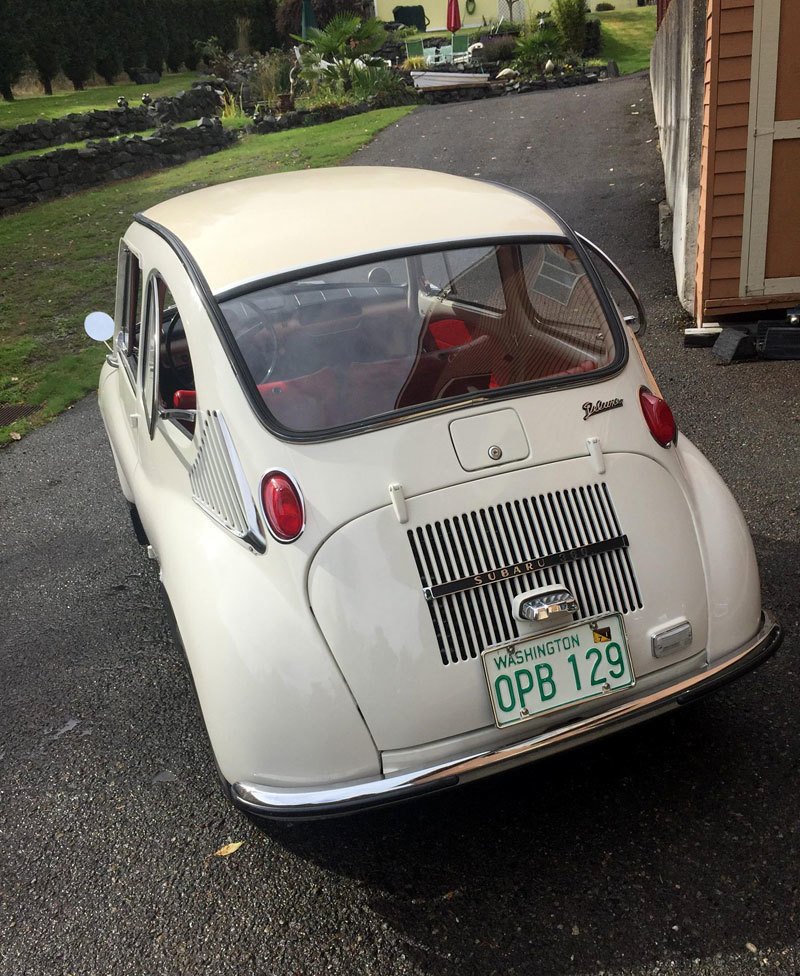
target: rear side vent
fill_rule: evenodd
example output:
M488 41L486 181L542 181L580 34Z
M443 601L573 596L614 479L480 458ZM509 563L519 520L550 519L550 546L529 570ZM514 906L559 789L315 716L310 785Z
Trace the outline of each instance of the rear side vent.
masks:
M221 413L217 411L208 411L203 415L197 415L200 422L200 440L196 458L189 471L189 477L193 500L204 512L241 542L256 552L263 553L266 547L251 494L242 470L241 464L226 423Z
M628 613L643 606L629 552L627 536L623 535L607 485L602 483L529 497L458 515L407 531L410 545L431 616L443 665L478 657L486 647L519 638L517 623L512 616L512 600L520 592L551 584L561 584L570 590L579 604L578 618L591 617L607 612Z

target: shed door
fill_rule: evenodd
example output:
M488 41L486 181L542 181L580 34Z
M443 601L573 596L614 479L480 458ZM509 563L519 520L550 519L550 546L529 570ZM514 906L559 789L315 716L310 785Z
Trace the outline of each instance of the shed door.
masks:
M742 294L747 295L778 295L800 291L800 73L797 69L797 52L800 45L800 4L795 0L756 0L754 14L753 59L742 269Z

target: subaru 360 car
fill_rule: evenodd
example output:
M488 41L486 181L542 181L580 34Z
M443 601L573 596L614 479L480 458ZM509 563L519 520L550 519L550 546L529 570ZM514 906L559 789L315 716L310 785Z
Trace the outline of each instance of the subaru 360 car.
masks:
M315 817L413 798L526 763L689 703L763 661L781 642L778 622L761 604L757 565L747 526L732 496L706 459L679 429L635 338L645 314L623 272L547 207L519 191L484 182L418 170L356 167L273 175L207 188L168 200L137 216L120 242L114 334L98 387L100 408L137 535L154 559L192 675L220 776L233 803L256 817ZM624 317L616 282L629 294L638 314ZM88 331L103 338L102 316L94 315Z

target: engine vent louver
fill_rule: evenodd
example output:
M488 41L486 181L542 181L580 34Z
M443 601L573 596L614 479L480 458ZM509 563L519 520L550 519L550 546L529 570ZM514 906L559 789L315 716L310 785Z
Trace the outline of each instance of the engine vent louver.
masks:
M219 524L230 532L239 540L259 552L264 552L265 542L258 521L253 501L241 469L241 465L226 424L221 414L216 411L208 411L203 415L198 414L201 431L197 456L189 471L193 501Z
M627 536L623 536L607 484L601 483L523 498L448 518L407 531L410 545L428 605L442 660L445 665L478 657L486 647L518 638L519 632L511 611L514 596L526 590L557 583L569 588L579 604L579 619L613 611L628 613L643 606L628 548Z

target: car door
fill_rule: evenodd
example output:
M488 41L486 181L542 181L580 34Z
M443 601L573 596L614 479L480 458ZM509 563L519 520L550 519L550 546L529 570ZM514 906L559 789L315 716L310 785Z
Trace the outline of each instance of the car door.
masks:
M142 264L140 256L123 239L119 248L115 324L114 351L118 369L114 371L113 380L117 386L119 412L114 412L116 435L113 439L117 460L128 486L134 484L139 461L138 429L141 413L140 390L140 339L142 315Z
M195 437L195 401L194 376L185 321L164 274L155 268L148 273L144 294L141 345L140 382L137 434L139 461L136 490L139 513L151 542L155 547L166 523L180 519L192 502L189 471L197 456Z

